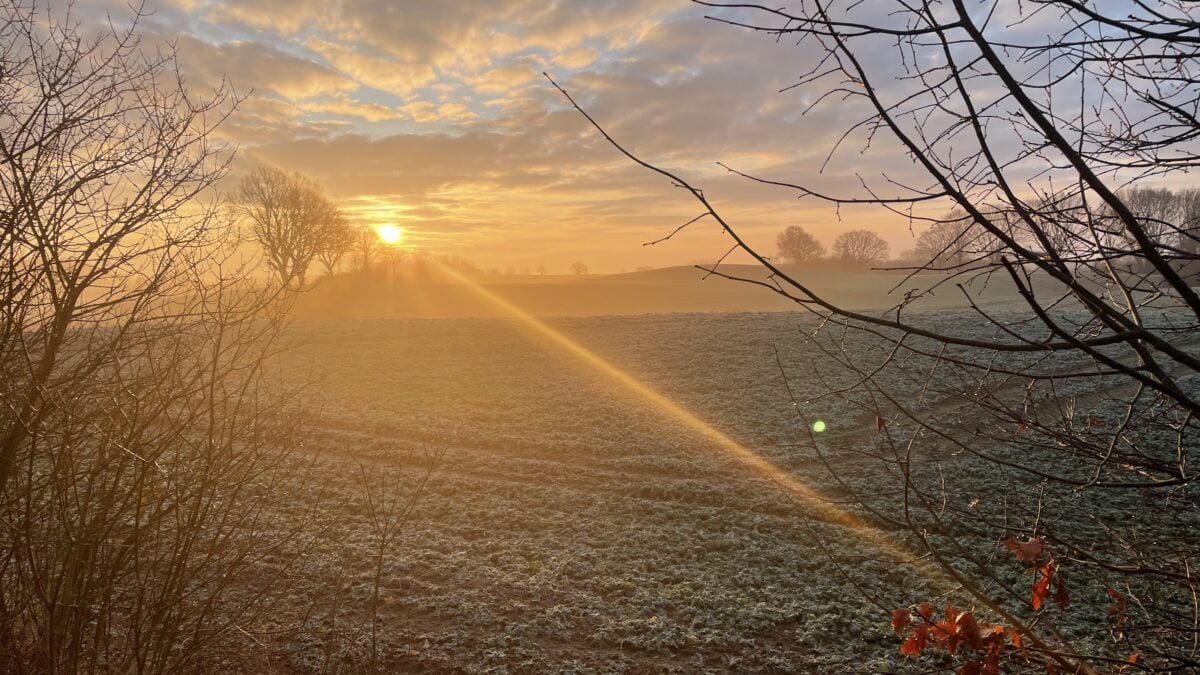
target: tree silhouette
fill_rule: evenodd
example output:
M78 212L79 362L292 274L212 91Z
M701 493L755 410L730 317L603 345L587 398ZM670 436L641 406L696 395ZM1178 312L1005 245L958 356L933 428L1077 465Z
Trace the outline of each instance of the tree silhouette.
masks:
M813 236L800 226L790 226L777 236L776 246L778 255L781 259L794 263L811 262L825 257L825 247Z
M317 250L316 257L327 276L332 275L343 258L355 247L357 230L350 225L343 213L337 211L329 224L328 231Z
M856 266L870 266L886 260L889 253L889 245L877 234L869 230L861 229L855 229L840 234L835 241L833 248L833 256L844 263Z
M360 272L369 272L374 265L380 251L381 245L378 235L374 229L368 226L359 226L352 229L352 242L351 251L356 269Z
M284 285L296 282L303 287L306 274L313 261L324 252L328 255L336 252L338 260L344 252L346 229L345 218L336 206L324 196L317 185L302 175L266 166L257 168L242 180L238 195L237 210L249 222L251 238L262 247L269 265Z

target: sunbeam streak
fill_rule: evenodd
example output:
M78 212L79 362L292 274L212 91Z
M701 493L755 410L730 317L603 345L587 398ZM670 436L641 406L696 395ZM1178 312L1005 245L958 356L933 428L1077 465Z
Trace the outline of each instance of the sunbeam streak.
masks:
M449 267L440 266L445 273L509 315L519 320L550 342L621 385L638 398L648 403L665 415L713 442L724 451L761 476L771 481L792 498L813 508L824 519L848 527L859 536L887 553L913 561L931 581L946 581L936 570L915 556L900 543L865 522L857 516L833 504L830 498L811 488L791 474L733 439L700 418L695 414L559 331Z

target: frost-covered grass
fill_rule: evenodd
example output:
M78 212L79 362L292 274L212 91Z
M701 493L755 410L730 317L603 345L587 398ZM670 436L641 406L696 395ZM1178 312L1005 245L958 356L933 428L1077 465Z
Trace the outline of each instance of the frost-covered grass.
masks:
M603 373L547 342L516 321L463 319L300 323L291 332L295 347L277 363L288 380L307 383L323 407L311 449L318 463L305 486L328 526L327 539L298 565L289 581L305 616L279 618L286 669L354 671L369 660L369 613L374 544L356 462L371 474L411 486L430 452L442 453L439 466L382 571L380 662L391 669L484 671L866 671L903 667L886 612L868 602L843 575L844 570L899 606L932 592L921 575L870 560L881 553L857 534L788 496L702 435L657 410ZM807 323L795 314L666 315L559 319L552 325L807 484L830 491L834 483L809 447L803 418L827 421L822 443L836 455L841 437L860 444L874 432L874 419L843 400L819 396L825 386L854 382L800 334ZM847 453L842 478L869 487L875 468ZM867 367L883 356L854 335L847 343ZM794 410L776 360L777 350L801 408ZM989 487L964 459L954 469ZM839 571L825 547L852 561ZM930 321L963 322L961 315L948 314Z

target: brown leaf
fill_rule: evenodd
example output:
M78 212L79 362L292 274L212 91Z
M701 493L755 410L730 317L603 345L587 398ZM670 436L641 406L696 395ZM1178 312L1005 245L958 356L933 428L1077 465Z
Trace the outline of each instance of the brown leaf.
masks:
M914 629L911 635L902 645L900 649L900 653L905 656L916 657L921 655L926 647L928 635L928 627L923 625L918 625Z
M1054 573L1054 564L1052 558L1042 566L1038 568L1037 573L1038 578L1032 588L1031 603L1034 610L1040 610L1044 600L1049 591L1049 586Z
M1032 538L1023 542L1019 542L1010 537L1006 542L1006 547L1015 554L1018 560L1022 562L1035 562L1041 555L1045 547L1045 541L1043 537L1038 537Z
M965 644L972 650L977 650L983 648L983 638L977 622L971 613L967 612L960 616L958 622L958 631L959 635Z
M1106 592L1112 601L1106 608L1106 612L1109 618L1118 628L1124 625L1126 621L1126 608L1127 602L1125 596L1115 589L1109 588Z
M893 610L892 620L891 624L897 636L901 635L903 630L911 624L912 616L909 610L898 608Z
M945 609L945 616L947 621L952 623L957 621L958 618L961 614L953 605L948 603Z
M955 654L961 641L957 632L957 625L954 620L948 619L935 625L934 637L938 647L942 648L951 655Z
M984 660L982 675L1001 675L1000 664L1000 660L1001 650L1003 649L1002 645L993 644L990 645Z
M1069 602L1069 596L1063 574L1060 571L1055 580L1055 591L1053 597L1056 604L1062 609L1066 609Z

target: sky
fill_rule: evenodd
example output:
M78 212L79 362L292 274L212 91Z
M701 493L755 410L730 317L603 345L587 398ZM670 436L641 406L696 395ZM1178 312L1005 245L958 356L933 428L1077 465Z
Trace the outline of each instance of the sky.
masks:
M151 42L175 42L188 85L198 92L226 81L247 97L220 133L240 148L228 189L254 164L268 164L303 173L319 183L358 224L400 224L410 246L469 257L485 268L544 267L565 274L572 262L583 261L593 273L715 261L731 244L714 223L701 221L666 243L645 247L700 211L682 191L617 154L541 75L552 75L617 139L635 153L693 180L751 243L770 254L778 231L801 224L830 247L837 233L856 226L876 229L898 252L913 245L908 223L875 210L843 209L840 214L785 190L757 185L716 166L719 161L743 171L823 188L856 185L862 166L836 161L821 172L819 167L846 124L846 111L829 104L802 115L813 94L801 88L783 92L810 64L813 53L705 19L705 9L684 0L340 0L148 0L141 28ZM130 12L119 0L90 0L117 18Z

